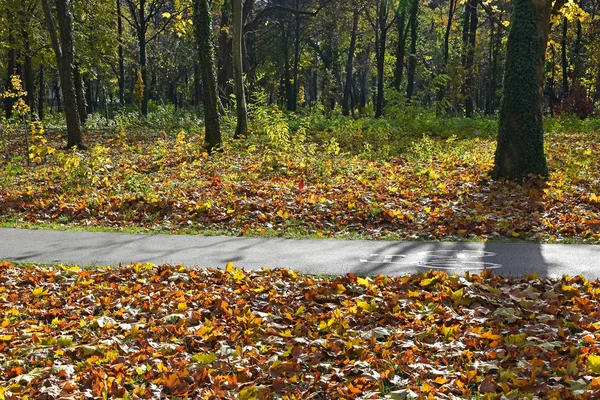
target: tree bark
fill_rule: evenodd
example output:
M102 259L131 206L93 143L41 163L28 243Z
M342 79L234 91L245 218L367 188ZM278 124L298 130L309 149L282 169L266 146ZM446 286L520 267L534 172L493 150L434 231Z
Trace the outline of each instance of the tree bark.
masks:
M233 77L232 42L230 35L232 7L232 0L224 0L221 9L221 21L218 39L218 68L217 77L218 85L221 101L230 109L231 101L230 96L232 93L229 81Z
M137 31L139 46L139 60L143 86L143 94L141 104L141 112L143 116L147 116L148 114L149 91L147 65L146 48L147 43L146 38L146 25L145 6L146 0L140 0L139 15L139 25Z
M500 111L498 136L494 167L492 173L492 178L523 179L529 174L549 176L544 152L543 111L543 89L545 56L550 26L550 17L552 12L557 10L564 4L563 0L556 1L553 9L551 0L514 0L513 5L512 22L507 45L504 92Z
M345 76L344 95L343 93L342 111L343 115L347 116L349 115L350 107L351 94L353 82L353 62L356 45L356 41L359 17L359 10L355 8L353 15L353 28L352 28L350 45L348 51L348 56L346 64Z
M295 20L294 43L294 54L293 77L291 110L296 112L297 108L297 100L299 88L298 78L299 66L300 44L300 0L295 0Z
M386 46L388 26L387 27L388 8L385 0L380 0L377 2L378 6L378 12L376 26L376 36L375 41L377 65L377 89L375 100L375 118L383 117L384 109L384 70Z
M561 47L561 57L562 79L562 97L564 98L568 95L569 91L568 71L569 67L567 55L567 39L568 25L568 21L566 17L564 17L562 26Z
M394 78L393 87L399 92L403 76L406 39L405 31L406 17L406 11L404 8L399 15L396 15L396 26L398 37L398 41L396 47L396 62L394 72Z
M292 84L290 78L290 72L289 49L288 41L285 23L282 21L280 23L282 36L281 37L282 52L284 57L284 61L283 82L285 90L286 106L288 110L293 111L294 104L293 95L293 91Z
M78 114L80 119L81 124L85 124L87 120L87 113L83 81L82 77L79 71L78 65L75 62L73 70L73 75L76 93Z
M208 0L194 0L194 17L193 21L195 29L198 57L200 64L202 83L205 123L205 139L209 154L220 149L222 142L221 137L218 105L217 96L217 84L214 60L213 38L212 31L212 18L209 7Z
M469 19L468 40L468 44L465 67L466 76L464 89L465 95L465 115L467 118L471 118L474 110L473 93L473 87L474 73L473 69L474 65L474 56L476 40L476 33L478 22L477 10L478 0L469 0L467 4L467 11L470 15Z
M83 149L87 148L83 145L77 105L77 98L75 90L73 71L74 61L74 53L72 29L73 29L73 21L70 9L70 2L67 0L56 0L57 18L60 35L60 41L59 41L49 3L49 0L42 0L47 26L50 34L52 43L58 62L65 116L67 124L67 148L76 147Z
M411 98L414 94L414 90L416 67L416 47L417 39L418 17L418 10L419 0L413 0L411 8L410 18L411 36L410 53L408 62L407 79L407 98Z
M15 41L9 26L8 47L8 64L7 73L6 90L8 91L12 89L12 77L15 73L16 65L16 60ZM12 116L13 106L14 100L7 96L4 100L4 109L6 118L8 119Z
M124 59L123 36L123 30L121 12L121 0L116 0L117 12L118 44L118 62L119 66L118 73L119 95L119 102L121 106L125 106L125 76Z
M34 112L35 114L37 106L35 102L35 90L32 55L30 39L29 38L29 32L24 28L22 33L24 44L25 49L23 70L24 74L23 81L24 79L24 87L27 93L26 102L30 108L33 114Z
M40 66L38 82L39 86L38 103L37 110L39 119L43 121L45 117L45 100L46 96L45 89L44 70L44 66L42 65Z
M232 49L234 76L234 81L236 100L237 122L234 138L239 138L246 137L248 129L247 116L247 109L243 78L242 54L243 24L243 0L233 0L233 28Z

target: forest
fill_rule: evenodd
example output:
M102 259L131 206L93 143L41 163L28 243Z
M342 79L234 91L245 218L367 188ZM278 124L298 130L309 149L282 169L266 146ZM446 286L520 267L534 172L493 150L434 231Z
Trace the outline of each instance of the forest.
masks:
M0 0L0 310L0 399L290 399L591 399L600 398L600 281L583 276L580 265L568 265L577 276L549 276L554 267L543 255L579 247L596 251L600 238L600 2L590 0ZM528 265L505 265L496 273L457 256L458 273L431 265L408 275L363 274L300 273L291 266L245 270L243 256L223 246L223 265L206 265L201 245L196 266L121 260L115 265L44 263L38 243L21 243L36 262L25 262L1 244L25 230L42 229L54 234L119 236L135 247L141 234L157 234L170 244L185 235L239 236L246 250L292 237L325 245L336 240L380 240L391 252L394 244L500 244L510 246L522 264L533 262L518 250L532 247L544 273L530 273ZM81 254L88 248L73 239Z

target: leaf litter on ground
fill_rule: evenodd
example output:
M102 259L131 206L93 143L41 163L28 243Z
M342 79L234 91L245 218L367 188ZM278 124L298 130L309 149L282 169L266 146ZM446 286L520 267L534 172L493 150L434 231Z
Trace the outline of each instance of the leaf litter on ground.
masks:
M591 399L600 397L600 282L590 282L582 276L547 279L535 275L518 278L495 275L490 272L452 276L436 271L400 277L362 277L351 275L326 278L303 275L284 269L247 271L229 264L223 269L185 268L181 266L142 264L84 269L77 266L16 266L6 261L0 263L0 399L160 399L210 398L219 399L460 399L464 398L513 399L532 398Z
M600 241L600 165L595 158L600 149L596 133L555 133L546 136L546 148L551 175L547 181L533 176L521 183L489 180L493 160L494 140L482 138L445 140L427 137L414 140L407 150L394 155L382 156L344 152L347 146L322 149L323 143L307 140L294 148L279 148L259 136L243 141L227 142L224 153L206 157L199 134L191 132L146 134L115 132L91 132L86 138L90 146L89 152L59 151L56 140L34 137L30 150L31 164L18 171L13 167L0 170L0 224L9 222L24 227L55 223L85 227L134 228L172 232L210 230L234 235L299 234L320 237L345 237L355 234L370 238L433 239L521 240L556 241L572 240L595 242ZM16 138L5 149L5 159L18 154L22 146Z

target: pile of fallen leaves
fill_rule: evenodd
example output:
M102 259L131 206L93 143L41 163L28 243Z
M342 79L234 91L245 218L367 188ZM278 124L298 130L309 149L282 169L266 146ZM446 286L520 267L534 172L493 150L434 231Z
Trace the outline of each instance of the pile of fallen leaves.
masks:
M290 270L268 270L246 271L229 265L222 270L134 264L118 268L82 269L76 266L42 267L17 267L2 261L0 271L0 399L68 399L97 398L124 399L175 398L306 399L357 398L369 399L466 398L477 396L493 399L550 398L598 398L600 394L600 282L589 282L581 276L553 280L532 276L521 279L501 277L485 271L480 275L449 276L441 271L395 278L346 276L327 279L300 275Z
M258 137L247 141L227 142L224 153L208 157L204 152L199 135L183 131L178 133L92 133L85 138L91 150L84 152L58 150L59 142L39 136L30 147L31 166L0 168L0 220L24 227L50 223L90 227L135 228L171 232L208 230L237 235L298 235L346 237L356 235L410 239L447 239L451 238L560 240L573 239L595 242L600 241L600 164L596 161L600 148L596 133L550 134L545 140L552 177L546 181L533 177L520 184L490 180L495 141L483 138L459 139L416 138L406 151L386 159L344 151L338 147L308 140L293 148L277 148ZM4 158L8 160L22 150L17 141L5 149Z

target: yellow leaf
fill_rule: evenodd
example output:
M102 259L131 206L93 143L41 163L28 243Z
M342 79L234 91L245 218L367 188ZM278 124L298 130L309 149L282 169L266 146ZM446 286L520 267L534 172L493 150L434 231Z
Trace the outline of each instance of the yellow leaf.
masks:
M198 353L192 356L192 360L201 364L209 364L213 362L217 359L217 357L215 353Z
M294 315L296 316L300 316L305 313L306 309L306 307L302 305L295 311Z
M346 288L341 284L337 284L335 291L338 294L344 293L346 290Z
M187 309L187 304L184 302L180 302L182 303L178 303L177 307L179 311L186 311Z
M38 287L32 290L32 294L37 298L48 295L49 293L48 289L46 289L42 287Z
M165 12L162 14L163 18L169 19L171 16L172 15L168 12Z
M420 282L420 286L423 287L427 287L432 285L436 283L439 279L439 277L437 276L435 276L431 278L424 279Z
M495 341L503 339L501 335L492 333L492 331L490 330L480 335L481 338L493 340Z
M247 387L243 389L239 392L239 399L242 400L255 400L260 392L260 391L257 387L253 386L249 387Z
M286 330L286 331L279 332L279 336L284 337L288 337L288 338L293 336L291 331L290 330Z
M8 342L12 340L13 339L13 335L0 335L0 342Z
M588 363L587 362L588 369L592 374L596 375L600 375L600 356L594 355L589 355L587 359Z
M439 376L433 381L436 383L442 385L450 381L446 378L441 376Z

